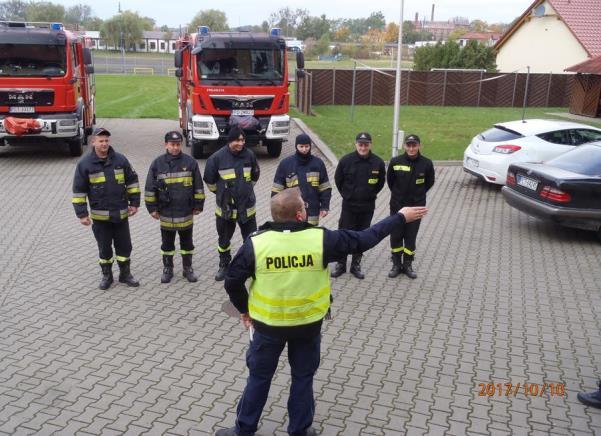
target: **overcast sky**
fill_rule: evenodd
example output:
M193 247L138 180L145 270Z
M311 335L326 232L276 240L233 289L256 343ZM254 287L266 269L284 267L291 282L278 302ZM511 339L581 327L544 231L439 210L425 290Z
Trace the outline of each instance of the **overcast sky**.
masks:
M311 15L318 16L324 14L329 18L359 18L369 16L371 12L382 11L388 21L399 22L401 0L374 0L368 1L346 0L304 0L300 1L282 0L222 0L218 2L196 2L181 0L152 1L142 0L122 0L121 5L122 10L131 10L154 19L159 26L164 24L174 27L188 23L199 10L214 8L225 12L230 26L259 24L269 17L270 13L286 6L294 9L299 8L307 9ZM523 13L533 0L439 0L435 2L419 0L405 0L404 20L413 19L418 12L421 20L424 16L430 18L432 4L435 3L435 20L445 20L458 16L466 17L470 20L481 19L490 23L508 23ZM91 6L95 15L105 19L117 13L119 1L53 0L66 6L83 3Z

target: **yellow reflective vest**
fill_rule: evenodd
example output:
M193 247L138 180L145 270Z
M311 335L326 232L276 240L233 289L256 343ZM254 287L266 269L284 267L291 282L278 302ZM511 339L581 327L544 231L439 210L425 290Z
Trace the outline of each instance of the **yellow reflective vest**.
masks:
M324 236L322 228L311 228L295 232L270 230L251 236L255 259L255 275L251 283L249 295L249 313L251 318L270 326L296 326L308 324L321 320L326 314L330 304L330 285L329 274L323 263L323 246Z

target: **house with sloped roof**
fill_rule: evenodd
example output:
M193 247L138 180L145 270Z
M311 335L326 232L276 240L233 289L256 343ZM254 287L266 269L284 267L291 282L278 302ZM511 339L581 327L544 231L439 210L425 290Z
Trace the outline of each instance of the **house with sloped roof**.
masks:
M497 53L496 64L501 72L525 71L529 65L532 73L561 73L569 67L601 54L601 0L535 0L503 35L494 47Z

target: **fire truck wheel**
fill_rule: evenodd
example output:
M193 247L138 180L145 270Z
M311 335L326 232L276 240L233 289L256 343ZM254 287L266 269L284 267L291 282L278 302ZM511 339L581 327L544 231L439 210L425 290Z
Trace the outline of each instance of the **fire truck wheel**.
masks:
M267 149L269 156L274 157L279 157L281 153L282 147L282 141L280 140L270 140L266 142Z
M193 140L191 143L193 157L197 159L200 159L205 157L205 151L206 145L203 141Z
M82 135L68 141L69 151L71 156L81 156L83 152L84 143L83 139L83 135Z

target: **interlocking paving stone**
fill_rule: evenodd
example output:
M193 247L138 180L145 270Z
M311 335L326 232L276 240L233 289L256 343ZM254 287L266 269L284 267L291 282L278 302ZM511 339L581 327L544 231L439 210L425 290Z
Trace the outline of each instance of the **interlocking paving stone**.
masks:
M463 173L461 167L437 165L437 181L428 198L430 213L421 226L416 260L417 280L386 278L389 267L387 239L364 256L365 280L359 281L346 274L332 281L334 320L324 323L321 365L315 379L316 404L315 427L322 435L470 434L601 434L601 413L577 403L576 392L594 389L601 370L600 316L601 246L589 232L560 228L528 217L505 205L498 187L486 185ZM179 274L180 260L176 259L177 274L172 284L161 285L160 231L143 207L130 222L133 240L132 269L143 285L135 290L118 284L104 292L97 289L96 247L90 230L78 224L70 203L72 175L77 160L53 149L0 147L0 370L0 434L133 434L210 435L217 429L233 425L236 404L246 382L245 354L249 334L221 310L227 294L213 278L217 265L213 194L207 192L206 210L196 219L194 266L200 280L196 285L185 282ZM163 132L177 128L177 122L156 120L98 120L111 131L116 150L126 153L143 182L151 161L163 150ZM258 432L263 435L285 435L288 417L286 407L290 376L284 352ZM523 389L515 395L479 396L480 383L565 383L566 396L525 396ZM256 187L259 222L268 219L271 181L278 161L257 150L262 177ZM341 201L334 191L330 214L322 222L328 228L336 228ZM389 194L386 187L378 200L374 220L387 216ZM238 233L233 238L234 250L242 244ZM292 144L284 146L283 156L291 154ZM326 161L331 179L335 169Z

